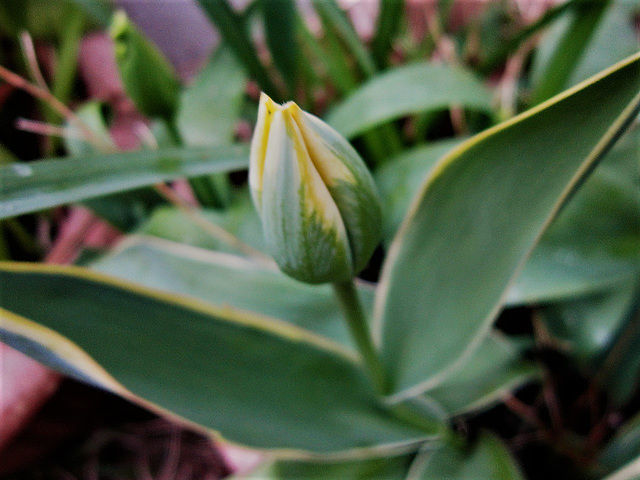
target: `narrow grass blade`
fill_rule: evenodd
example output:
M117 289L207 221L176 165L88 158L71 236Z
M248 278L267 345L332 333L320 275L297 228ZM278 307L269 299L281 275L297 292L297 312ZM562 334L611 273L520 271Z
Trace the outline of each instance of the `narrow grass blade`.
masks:
M248 167L248 150L243 146L223 146L212 148L172 149L111 154L82 157L48 159L24 164L0 165L0 218L7 218L64 204L86 200L113 193L121 192L178 178L240 170Z

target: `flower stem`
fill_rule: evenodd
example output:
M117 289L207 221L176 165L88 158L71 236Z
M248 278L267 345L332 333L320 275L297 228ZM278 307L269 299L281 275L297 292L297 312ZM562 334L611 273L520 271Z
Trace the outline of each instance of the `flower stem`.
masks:
M333 287L348 324L351 335L355 342L364 362L373 383L378 393L384 394L386 389L386 381L383 367L373 344L368 325L354 282L350 281L333 283Z

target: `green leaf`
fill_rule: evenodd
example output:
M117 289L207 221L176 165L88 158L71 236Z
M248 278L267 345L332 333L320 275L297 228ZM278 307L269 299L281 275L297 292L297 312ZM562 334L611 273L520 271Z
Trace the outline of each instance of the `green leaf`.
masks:
M139 233L198 247L211 250L234 253L242 253L232 246L213 236L178 208L165 206L157 209L137 231ZM199 212L206 220L219 226L255 249L266 252L262 227L254 206L248 198L237 198L231 206L223 211L208 209L203 209Z
M620 328L628 318L630 312L633 306L635 290L633 280L630 276L627 282L610 291L591 295L585 298L574 299L544 307L541 311L544 321L552 335L568 344L568 354L575 358L581 365L592 365L597 358L602 357L613 342Z
M108 125L106 119L106 111L107 106L104 102L98 101L88 101L79 106L74 112L77 117L81 119L84 123L105 145L110 147L115 150L116 147L111 138ZM73 123L67 122L65 126L66 134L64 138L64 145L67 153L73 156L79 156L99 153L97 147L87 141L83 136L82 131Z
M412 199L418 192L424 180L439 159L456 146L461 143L462 139L447 139L419 146L409 150L393 158L386 164L373 173L383 201L384 214L383 219L383 240L386 245L390 244L409 208Z
M614 1L610 4L587 46L584 53L576 65L569 79L568 85L572 86L586 79L609 66L637 52L638 48L638 42L634 29L634 2ZM637 11L637 4L635 10Z
M223 44L215 52L207 64L189 87L183 90L176 122L182 138L185 144L190 146L205 147L228 144L233 140L236 126L239 119L245 88L246 77L242 68L228 47Z
M590 1L586 0L580 0L574 3L571 19L569 24L561 39L555 47L544 70L535 86L531 100L531 105L536 105L558 93L569 86L568 81L581 58L611 0Z
M640 451L640 414L635 414L637 415L625 423L615 434L602 451L598 459L598 465L602 467L606 472L611 472L616 470L633 461L637 456Z
M640 477L640 455L631 462L612 474L606 477L604 480L638 480Z
M158 48L140 32L136 26L128 19L124 11L118 11L114 16L111 28L111 35L114 41L114 46L116 61L122 82L125 90L140 112L149 117L159 117L171 122L175 116L179 103L180 83L174 69Z
M429 433L396 420L377 399L367 378L357 362L337 344L294 326L229 307L217 308L190 298L155 291L100 275L81 268L5 263L0 265L0 282L3 286L0 335L2 341L65 373L113 392L162 414L173 416L211 434L218 432L229 441L292 456L337 453L348 455L382 453L390 454L396 449L413 449L416 443L430 437Z
M629 283L640 271L639 263L604 255L587 257L572 241L577 237L569 238L567 245L549 245L541 240L529 257L521 273L510 287L504 303L509 306L555 303L583 296L597 295Z
M112 16L112 3L108 0L73 0L73 2L81 8L87 15L101 26L106 27L110 23Z
M105 273L152 288L191 296L221 307L227 305L245 311L249 311L290 323L325 336L349 347L352 343L340 309L329 285L313 286L296 281L272 267L258 265L238 256L206 251L152 238L134 237L113 253L93 263L92 268ZM367 311L371 313L373 301L373 289L362 284L359 289L359 295Z
M11 35L16 35L27 27L29 18L28 13L32 2L26 2L23 0L6 0L0 4L0 27L5 32Z
M460 448L449 444L443 444L433 452L428 451L420 455L413 463L408 478L424 480L484 480L488 479L497 480L525 480L514 460L505 447L495 436L482 432L475 445L467 449Z
M298 46L295 40L296 20L296 9L295 2L291 0L262 0L260 5L263 13L266 42L274 62L288 87L290 92L294 92L296 84L297 74Z
M505 337L495 332L484 338L480 345L467 359L461 367L455 371L434 388L426 392L426 396L431 400L436 402L449 416L459 415L487 408L499 402L504 394L513 390L534 379L539 374L536 365L520 360L520 354L515 346Z
M244 70L229 48L224 43L215 52L205 67L198 75L191 86L183 90L176 122L180 138L184 145L202 147L229 144L234 140L236 126L240 116L246 82ZM219 174L190 179L190 184L201 206L224 208L230 203L231 186L226 174Z
M552 223L528 259L524 269L510 289L507 298L508 305L554 302L567 298L600 292L628 282L637 275L640 268L640 198L636 192L640 178L637 162L637 153L640 148L640 136L637 129L620 140ZM384 211L383 224L383 239L386 245L390 244L422 183L438 160L463 140L452 139L440 141L414 148L394 158L386 165L376 171L374 176L383 200Z
M640 292L637 277L634 282L636 286L635 303L634 309L628 312L623 325L607 355L603 361L600 369L597 374L599 379L614 405L619 406L624 405L639 388L640 360L640 351L637 347L640 343Z
M428 63L417 63L397 68L377 76L355 91L346 99L331 110L326 120L344 136L350 138L362 133L374 127L401 117L430 110L444 109L453 104L479 110L491 111L491 94L471 73L463 69Z
M404 2L401 0L382 0L380 3L380 10L378 17L375 35L372 41L371 47L373 55L379 68L384 68L387 66L388 58L393 46L393 42L399 31L404 11Z
M249 76L256 80L262 89L277 102L281 99L267 72L258 57L254 46L248 33L247 26L242 16L233 11L227 0L197 0L201 7L218 29L223 39L231 48L246 70Z
M86 200L82 203L103 219L122 231L128 231L135 226L150 213L157 206L166 202L154 189L148 187ZM106 104L98 101L89 101L80 106L75 113L105 145L114 149L116 148L110 136L106 119ZM67 151L71 156L85 157L98 154L99 150L93 145L82 138L82 134L74 124L68 122L65 127L68 134L63 141Z
M2 181L0 192L0 218L7 218L68 203L81 201L174 179L243 169L248 166L248 150L243 146L221 146L213 148L189 148L119 153L72 158L49 159L17 165L0 165L0 177Z
M407 471L412 457L406 455L386 458L375 458L366 460L333 462L321 461L292 461L280 460L266 463L247 475L235 476L231 480L295 480L358 479L365 480L369 479L388 480L405 480Z
M570 0L563 3L552 6L537 20L524 28L512 37L505 41L499 42L495 42L490 51L486 60L482 64L480 68L482 73L487 74L492 72L512 54L517 50L524 41L535 34L562 15L576 3L576 0ZM500 30L493 25L493 33ZM604 68L614 62L610 62L601 68ZM602 69L598 69L595 73Z
M440 161L424 184L391 247L381 277L376 300L377 335L381 341L381 354L391 380L393 392L414 395L434 385L476 347L502 305L508 288L542 233L562 205L611 146L640 108L640 54L544 104L470 139Z
M508 304L557 301L563 298L598 293L610 290L614 285L628 284L639 274L640 266L640 198L638 191L640 176L637 161L640 144L640 132L636 129L622 138L563 209L544 234L509 293Z
M572 86L614 63L623 59L637 51L638 44L633 29L633 2L611 2L605 15L600 22L590 41L584 46L585 50L572 71L567 81L567 86ZM569 28L572 16L561 18L545 35L537 48L532 64L532 79L534 84L539 83L548 66L554 51Z
M156 209L166 204L166 200L160 194L150 187L147 187L91 199L83 201L82 204L88 208L101 218L105 220L118 229L123 232L128 232L135 228L148 218Z
M349 52L354 58L366 78L373 76L375 72L376 68L373 60L346 14L340 7L335 0L312 0L314 8L322 20L324 25L329 26L340 38L347 48Z
M18 161L18 158L6 147L2 144L0 142L0 165L7 165Z
M318 39L309 29L304 19L298 15L296 25L300 40L302 46L310 51L311 55L305 55L303 61L309 64L313 71L326 69L327 76L339 92L343 94L352 90L356 85L356 81L353 73L349 67L349 63L332 31L328 27L324 18L324 35L327 46L323 48Z
M72 3L66 3L62 9L64 13L63 23L59 37L60 46L56 58L56 68L51 87L51 93L61 102L65 104L69 103L76 78L78 55L80 44L85 27L85 16L82 10ZM56 122L60 120L60 114L56 112L52 112L53 116L49 115L48 120L54 119Z

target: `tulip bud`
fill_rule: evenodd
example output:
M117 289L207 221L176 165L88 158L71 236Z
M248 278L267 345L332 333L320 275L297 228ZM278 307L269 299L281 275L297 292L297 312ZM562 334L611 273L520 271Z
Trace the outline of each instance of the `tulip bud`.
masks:
M371 175L363 161L353 147L338 133L318 118L300 109L293 101L280 106L263 93L261 96L257 123L251 146L249 182L253 199L262 221L267 246L282 271L298 280L309 283L337 282L349 280L365 267L381 237L381 204Z
M126 92L141 113L150 117L160 117L170 121L176 114L179 101L180 83L174 69L158 48L141 33L134 24L130 22L124 11L119 11L114 14L111 30L111 35L114 41L115 55L117 65L124 88Z

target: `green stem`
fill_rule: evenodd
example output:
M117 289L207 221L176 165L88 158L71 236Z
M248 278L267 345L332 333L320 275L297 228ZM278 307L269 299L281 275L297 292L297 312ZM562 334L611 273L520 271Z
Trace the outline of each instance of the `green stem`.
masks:
M386 387L386 382L383 368L377 353L373 345L367 321L353 281L350 281L333 283L334 290L339 301L347 322L351 335L354 340L366 366L372 380L378 392L384 394Z

